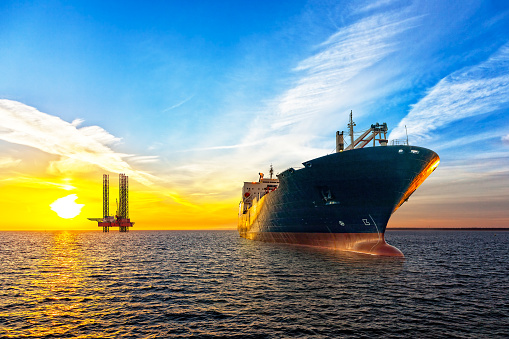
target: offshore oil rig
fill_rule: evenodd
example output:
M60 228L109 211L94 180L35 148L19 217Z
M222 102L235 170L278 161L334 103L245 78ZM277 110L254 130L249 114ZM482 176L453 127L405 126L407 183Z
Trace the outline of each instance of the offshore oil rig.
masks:
M109 174L103 174L103 218L87 218L89 220L98 222L98 227L102 227L104 232L109 232L109 227L119 227L119 232L128 232L130 227L133 227L134 223L130 221L129 216L128 189L128 176L121 173L119 176L119 198L117 201L117 211L115 216L109 216Z

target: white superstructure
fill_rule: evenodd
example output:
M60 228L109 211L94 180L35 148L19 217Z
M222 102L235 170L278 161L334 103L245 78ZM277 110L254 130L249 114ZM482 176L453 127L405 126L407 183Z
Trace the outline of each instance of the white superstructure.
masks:
M241 210L239 212L243 213L252 206L253 201L261 199L265 195L275 190L279 185L279 179L273 179L273 170L271 165L270 172L270 178L268 179L264 178L264 173L259 173L260 178L258 182L245 182L242 189L242 193Z

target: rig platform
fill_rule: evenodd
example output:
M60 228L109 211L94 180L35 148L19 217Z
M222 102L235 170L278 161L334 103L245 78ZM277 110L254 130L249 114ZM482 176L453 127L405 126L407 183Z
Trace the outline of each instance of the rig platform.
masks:
M109 216L109 174L103 174L103 218L87 218L89 220L98 222L98 227L102 227L104 232L109 232L110 227L119 227L119 232L128 232L130 228L134 226L134 222L130 221L129 214L128 189L128 176L121 173L119 176L119 198L117 202L117 211L115 216Z

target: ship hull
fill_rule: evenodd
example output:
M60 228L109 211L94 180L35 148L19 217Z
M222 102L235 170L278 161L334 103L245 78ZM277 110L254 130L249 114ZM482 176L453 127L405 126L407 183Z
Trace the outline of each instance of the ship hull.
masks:
M384 237L385 230L390 217L408 198L436 167L439 161L438 154L428 149L411 146L388 146L358 149L332 154L305 162L304 168L297 170L289 169L278 175L280 183L276 190L254 201L251 207L239 216L238 232L244 238L269 242L288 243L322 247L380 255L403 256L400 251L386 243Z
M348 251L373 255L404 257L403 253L397 248L386 243L384 238L384 234L370 233L300 233L278 232L250 232L243 236L248 239L274 243L278 243L295 244L309 246L328 248L336 250Z

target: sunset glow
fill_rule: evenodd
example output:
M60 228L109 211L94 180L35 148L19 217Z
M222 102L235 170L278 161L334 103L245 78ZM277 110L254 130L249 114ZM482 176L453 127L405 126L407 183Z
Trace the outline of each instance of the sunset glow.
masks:
M273 163L275 174L334 151L336 131L346 130L351 109L359 133L375 122L388 122L389 140L409 138L410 144L429 148L439 153L441 164L394 214L387 227L509 227L509 18L509 4L478 1L415 1L409 2L389 1L343 1L326 4L313 1L260 2L249 6L245 2L211 3L163 2L140 5L131 1L110 7L82 0L70 4L3 1L0 8L4 21L0 35L0 211L3 221L0 230L99 230L87 217L102 217L102 174L110 174L110 212L115 214L119 172L129 176L130 218L136 222L134 229L236 229L242 183L254 180Z

